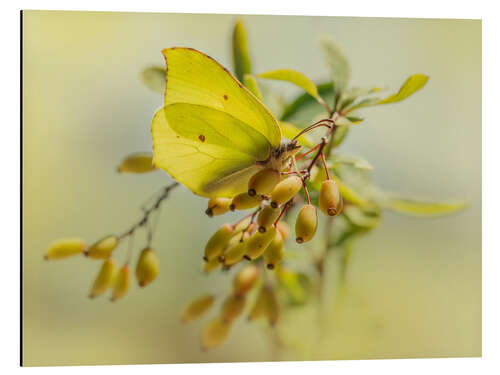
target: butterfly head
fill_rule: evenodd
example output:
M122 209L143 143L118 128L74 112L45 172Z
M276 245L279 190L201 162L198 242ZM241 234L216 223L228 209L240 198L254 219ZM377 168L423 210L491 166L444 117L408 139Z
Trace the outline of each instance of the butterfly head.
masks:
M285 165L290 159L292 157L298 152L301 147L296 140L290 140L286 138L282 138L280 146L273 150L271 159L273 164L279 164L278 169Z

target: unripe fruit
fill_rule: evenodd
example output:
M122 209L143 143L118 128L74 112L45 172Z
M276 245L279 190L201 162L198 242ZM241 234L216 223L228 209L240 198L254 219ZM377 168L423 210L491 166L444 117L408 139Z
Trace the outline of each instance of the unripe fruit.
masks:
M231 328L231 324L227 323L226 324L221 317L217 317L206 324L203 328L201 336L201 340L202 348L206 350L212 349L218 346L224 342Z
M183 323L187 323L197 319L201 317L204 313L208 311L213 304L215 297L211 295L203 296L191 302L191 303L186 309L183 313L181 320Z
M98 241L91 246L85 251L85 255L91 258L96 259L107 259L111 254L118 244L119 241L117 237L113 235L110 235Z
M234 211L235 210L244 210L252 208L258 206L261 202L261 197L256 195L254 196L250 196L247 192L236 195L235 197L234 197L230 206L230 210Z
M279 264L283 257L284 253L284 246L283 239L280 232L276 230L275 235L273 239L267 248L263 255L263 258L267 268L271 270L275 268Z
M271 207L276 208L281 204L285 203L291 199L299 192L302 187L302 180L297 176L290 176L278 183L275 187L271 194Z
M234 237L238 240L234 244L230 245L223 255L221 260L222 260L225 266L231 266L237 263L242 260L245 254L246 250L246 242L250 236L249 232L245 232L243 235L239 234Z
M94 282L90 293L88 298L93 298L101 295L112 285L115 271L115 267L114 262L112 258L109 258L104 261L96 278Z
M247 217L234 224L234 234L236 234L240 233L247 228L248 228L248 231L250 231L250 229L253 225L253 223L251 223L251 217Z
M246 250L245 258L252 260L257 258L262 255L271 242L275 236L276 230L272 225L265 233L261 233L257 231L250 237L247 243Z
M204 212L210 217L220 215L225 213L229 210L232 200L231 198L222 198L218 197L220 198L211 198L208 203L208 207L206 211Z
M52 260L61 259L78 254L83 253L86 247L85 243L82 239L76 238L64 238L56 241L51 244L48 248L46 253L43 258L46 260Z
M265 169L258 172L251 177L248 184L248 193L250 196L254 196L257 194L269 194L280 180L280 172L276 170L272 169Z
M343 203L341 194L337 184L334 180L330 179L324 181L321 186L320 193L319 202L319 206L321 210L325 215L330 216L335 216L340 213Z
M114 286L111 301L115 301L123 297L127 292L130 286L130 267L126 264L122 266L118 272L114 282Z
M240 296L245 294L252 289L255 284L258 280L260 276L259 270L256 266L252 264L243 268L236 276L234 280L234 294Z
M234 229L232 225L226 223L217 230L208 241L205 247L204 259L207 261L212 261L210 260L217 259L221 255L230 239L233 235Z
M295 228L296 238L296 242L300 244L308 241L312 239L316 231L317 227L317 211L316 207L310 204L305 204L301 209L298 215L296 222Z
M221 312L221 316L225 323L230 323L239 316L240 316L244 309L246 301L245 295L230 295L225 301L222 307Z
M136 277L140 286L143 287L152 282L156 277L159 271L158 259L155 253L149 247L142 250L136 268Z
M156 169L153 164L153 155L150 153L139 153L130 154L126 157L122 161L118 169L118 173L145 173L153 171Z
M280 232L282 236L284 241L286 241L288 238L290 234L290 228L289 224L283 221L279 221L276 226L276 229Z
M271 226L278 217L280 213L280 209L274 208L269 205L266 205L260 212L257 218L258 230L259 232L263 233Z

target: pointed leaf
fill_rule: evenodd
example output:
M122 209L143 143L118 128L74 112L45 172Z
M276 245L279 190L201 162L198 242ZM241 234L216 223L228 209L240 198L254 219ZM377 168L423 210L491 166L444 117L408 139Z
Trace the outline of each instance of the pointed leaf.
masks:
M321 49L325 57L333 84L336 95L340 95L345 88L349 79L350 72L349 71L349 65L341 49L329 38L327 36L320 38L319 43Z
M428 76L421 74L415 74L410 76L401 87L398 92L386 98L377 104L385 104L398 102L403 100L422 88L427 82L429 78Z
M297 71L289 69L279 69L265 72L258 75L259 78L275 80L286 81L295 84L303 89L314 98L318 98L318 90L314 82L310 80L307 76Z
M158 66L155 66L144 69L141 73L141 78L143 82L147 87L153 91L158 93L163 94L165 90L166 78L166 69Z
M314 113L324 112L324 108L320 105L309 95L309 94L305 93L300 95L291 103L285 108L281 116L281 120L290 120L292 117L297 116L305 110L314 109ZM317 85L318 92L326 101L326 96L332 95L333 91L332 82L328 82ZM315 115L310 116L308 120L312 117Z
M464 202L451 202L447 203L431 202L425 202L402 198L391 197L384 207L387 209L402 214L418 217L441 216L448 215L464 209L468 204Z
M232 43L233 53L233 62L235 74L238 80L242 81L245 74L251 74L251 63L248 49L246 33L245 29L241 20L238 20L235 26L233 33Z
M255 95L258 99L262 101L262 95L259 88L258 83L254 76L250 74L245 74L243 79L243 83L248 89L251 93Z

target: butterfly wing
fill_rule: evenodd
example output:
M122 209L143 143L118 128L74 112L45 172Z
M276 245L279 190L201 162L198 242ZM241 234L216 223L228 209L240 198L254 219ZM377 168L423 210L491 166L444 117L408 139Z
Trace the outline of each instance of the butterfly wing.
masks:
M166 108L160 109L155 115L152 124L154 159L154 164L165 170L175 179L187 187L196 194L208 197L213 197L217 196L230 197L247 190L248 179L263 167L255 164L257 152L252 141L247 147L241 146L249 136L250 129L241 129L242 124L230 116L222 112L206 107L187 104L176 104ZM222 133L217 131L225 126L230 126L232 130ZM170 119L167 123L167 112Z
M215 196L231 196L246 190L248 179L261 168L254 162L265 160L269 157L272 148L278 147L281 139L281 132L276 119L264 105L243 86L223 67L210 57L196 50L185 48L170 48L163 51L167 66L165 101L165 107L155 115L152 128L154 149L154 165L163 169L198 195L210 197Z

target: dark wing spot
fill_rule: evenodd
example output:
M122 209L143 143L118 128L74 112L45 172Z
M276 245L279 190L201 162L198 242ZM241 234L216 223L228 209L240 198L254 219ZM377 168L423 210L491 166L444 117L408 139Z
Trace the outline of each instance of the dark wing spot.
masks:
M227 95L223 95L223 98L226 100L228 100L228 96Z
M199 137L198 137L201 142L204 142L205 140L205 136L203 135L199 135Z

